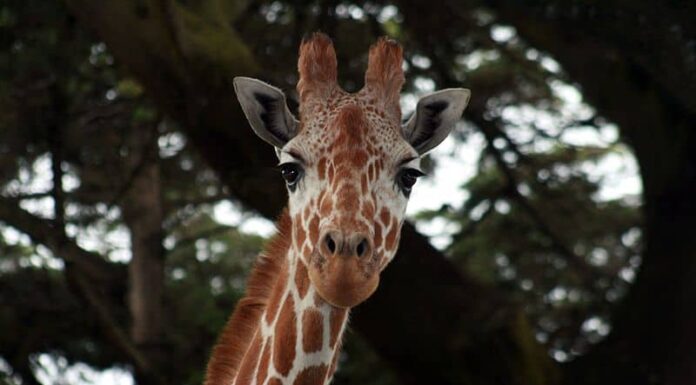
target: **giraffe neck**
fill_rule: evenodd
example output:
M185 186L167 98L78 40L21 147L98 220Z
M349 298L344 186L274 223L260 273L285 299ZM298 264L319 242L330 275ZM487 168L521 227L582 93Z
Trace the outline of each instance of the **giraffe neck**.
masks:
M286 262L282 268L269 298L267 306L259 320L250 344L241 362L240 370L233 383L235 385L297 385L319 385L328 384L334 372L339 351L341 337L347 321L348 310L334 307L319 297L309 278L306 267L292 247L287 250Z

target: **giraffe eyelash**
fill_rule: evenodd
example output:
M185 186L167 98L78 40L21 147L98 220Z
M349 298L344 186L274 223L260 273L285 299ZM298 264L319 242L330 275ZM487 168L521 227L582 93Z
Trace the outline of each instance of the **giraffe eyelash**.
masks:
M406 197L409 197L413 186L416 182L418 178L425 175L421 170L414 168L402 168L398 173L395 182L397 186L402 192Z

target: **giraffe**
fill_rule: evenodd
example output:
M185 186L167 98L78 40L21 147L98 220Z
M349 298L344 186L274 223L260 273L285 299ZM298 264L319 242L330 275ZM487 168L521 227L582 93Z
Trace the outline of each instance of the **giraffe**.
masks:
M278 89L253 78L238 77L234 79L235 90L243 110L254 132L275 148L281 173L288 189L288 205L278 219L277 232L259 257L248 280L246 295L241 299L214 347L207 369L205 385L317 385L329 383L335 370L343 332L346 326L350 309L364 301L376 290L381 272L395 256L409 193L421 173L420 157L444 140L462 114L471 94L465 89L446 89L421 98L412 117L402 126L399 98L404 79L402 67L402 48L392 40L381 38L370 48L364 86L358 93L347 93L337 84L337 61L332 42L326 35L315 33L301 42L298 64L299 121L289 112L284 94Z

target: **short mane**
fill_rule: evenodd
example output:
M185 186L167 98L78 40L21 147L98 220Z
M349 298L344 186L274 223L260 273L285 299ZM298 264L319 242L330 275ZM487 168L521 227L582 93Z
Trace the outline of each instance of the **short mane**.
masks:
M285 208L277 221L277 232L259 256L247 282L246 294L237 304L235 310L229 319L214 348L206 372L205 385L232 383L239 370L242 360L248 348L251 343L260 319L267 305L270 296L286 261L286 256L290 246L291 219Z

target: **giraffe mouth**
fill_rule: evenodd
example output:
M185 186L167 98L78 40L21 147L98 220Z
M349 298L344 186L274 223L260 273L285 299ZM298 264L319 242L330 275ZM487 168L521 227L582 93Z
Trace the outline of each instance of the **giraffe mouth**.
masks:
M308 267L309 277L320 297L332 305L341 308L351 308L363 302L373 294L379 283L379 272L366 272L359 257L333 257L325 259L316 255Z

